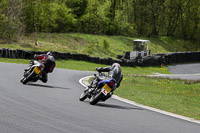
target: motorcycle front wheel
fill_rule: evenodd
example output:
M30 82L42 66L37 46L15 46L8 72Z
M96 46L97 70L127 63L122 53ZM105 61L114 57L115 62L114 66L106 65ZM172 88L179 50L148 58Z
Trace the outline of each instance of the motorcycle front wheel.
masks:
M35 72L33 70L30 75L29 75L25 78L24 78L20 81L24 84L25 84L30 81L33 76L34 76Z
M80 95L79 99L80 101L84 101L87 97L88 95L88 91L86 90L87 91L82 91L84 92Z

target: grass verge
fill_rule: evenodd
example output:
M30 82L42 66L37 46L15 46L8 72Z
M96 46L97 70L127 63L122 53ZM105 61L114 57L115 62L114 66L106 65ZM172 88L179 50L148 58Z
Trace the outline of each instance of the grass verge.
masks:
M156 108L170 112L200 120L200 103L199 105L200 97L200 81L192 82L181 80L162 79L158 78L139 77L133 76L125 76L125 78L122 82L121 86L117 89L116 88L115 94L119 96L136 102L142 104Z
M192 81L168 79L154 78L133 76L124 76L124 78L122 82L121 83L120 87L115 90L114 94L126 99L145 105L177 114L200 120L200 103L199 105L200 97L200 81ZM93 80L90 78L89 83Z
M92 56L105 57L109 57L116 58L117 55L122 55L124 50L125 51L132 51L133 49L133 40L138 39L138 38L133 38L120 36L111 36L95 35L75 33L41 33L35 34L33 33L26 36L22 39L17 42L13 42L12 44L7 44L0 40L0 48L5 48L18 49L38 51L53 51L64 52L77 53L86 54ZM198 43L194 43L190 41L179 40L172 38L159 36L161 37L153 37L149 38L147 37L139 38L140 40L141 39L150 40L149 49L151 49L151 53L153 54L158 53L164 53L182 51L196 51L200 50L199 45ZM36 39L39 45L35 45Z

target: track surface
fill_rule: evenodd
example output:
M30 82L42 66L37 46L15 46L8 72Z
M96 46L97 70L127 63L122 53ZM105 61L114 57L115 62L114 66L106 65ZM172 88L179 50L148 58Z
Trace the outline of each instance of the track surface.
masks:
M104 103L100 103L95 106L90 105L87 100L81 103L78 99L84 88L79 83L79 78L93 74L90 72L84 72L71 70L55 69L54 73L49 74L49 80L47 84L43 84L41 81L27 85L22 85L19 81L23 73L23 70L27 65L3 63L0 63L0 133L72 133L125 133L199 133L200 129L200 125L168 116L154 112L135 106L131 105L112 99L110 99Z
M196 74L200 73L200 63L195 63L193 64L188 64L174 65L168 67L168 70L174 74Z
M192 64L188 64L176 65L169 66L167 69L172 73L174 74L161 74L153 75L149 75L149 77L157 77L168 78L175 79L190 80L200 80L200 63L196 63Z

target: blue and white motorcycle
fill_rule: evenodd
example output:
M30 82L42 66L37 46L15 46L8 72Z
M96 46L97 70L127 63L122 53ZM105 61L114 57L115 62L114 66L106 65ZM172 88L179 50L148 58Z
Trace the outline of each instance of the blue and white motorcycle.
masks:
M99 75L94 74L94 77L90 85L90 88L88 87L84 90L79 99L80 101L84 101L87 98L89 98L89 101L91 105L94 105L100 101L105 101L112 96L113 92L116 88L116 80L108 76L109 77L105 76L105 74L101 72L99 73L97 74Z

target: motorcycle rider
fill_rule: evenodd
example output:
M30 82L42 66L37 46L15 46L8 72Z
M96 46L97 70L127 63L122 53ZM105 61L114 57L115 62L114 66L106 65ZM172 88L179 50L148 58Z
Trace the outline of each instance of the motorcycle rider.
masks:
M48 78L47 74L53 72L54 69L56 64L55 61L54 56L53 58L53 53L49 51L49 52L46 53L48 54L43 54L39 55L35 54L34 57L35 60L40 60L40 63L42 63L44 67L42 71L42 74L40 80L45 83L47 82ZM31 61L30 64L34 65L34 61Z
M99 73L104 72L108 72L108 74L109 78L117 80L116 81L116 88L117 88L119 87L121 82L123 78L122 72L120 66L120 64L116 63L115 62L112 66L108 66L103 68L101 67L97 67L96 69ZM99 87L98 84L98 82L102 80L101 78L97 77L97 79L96 77L88 87L89 89L90 94L94 89Z

